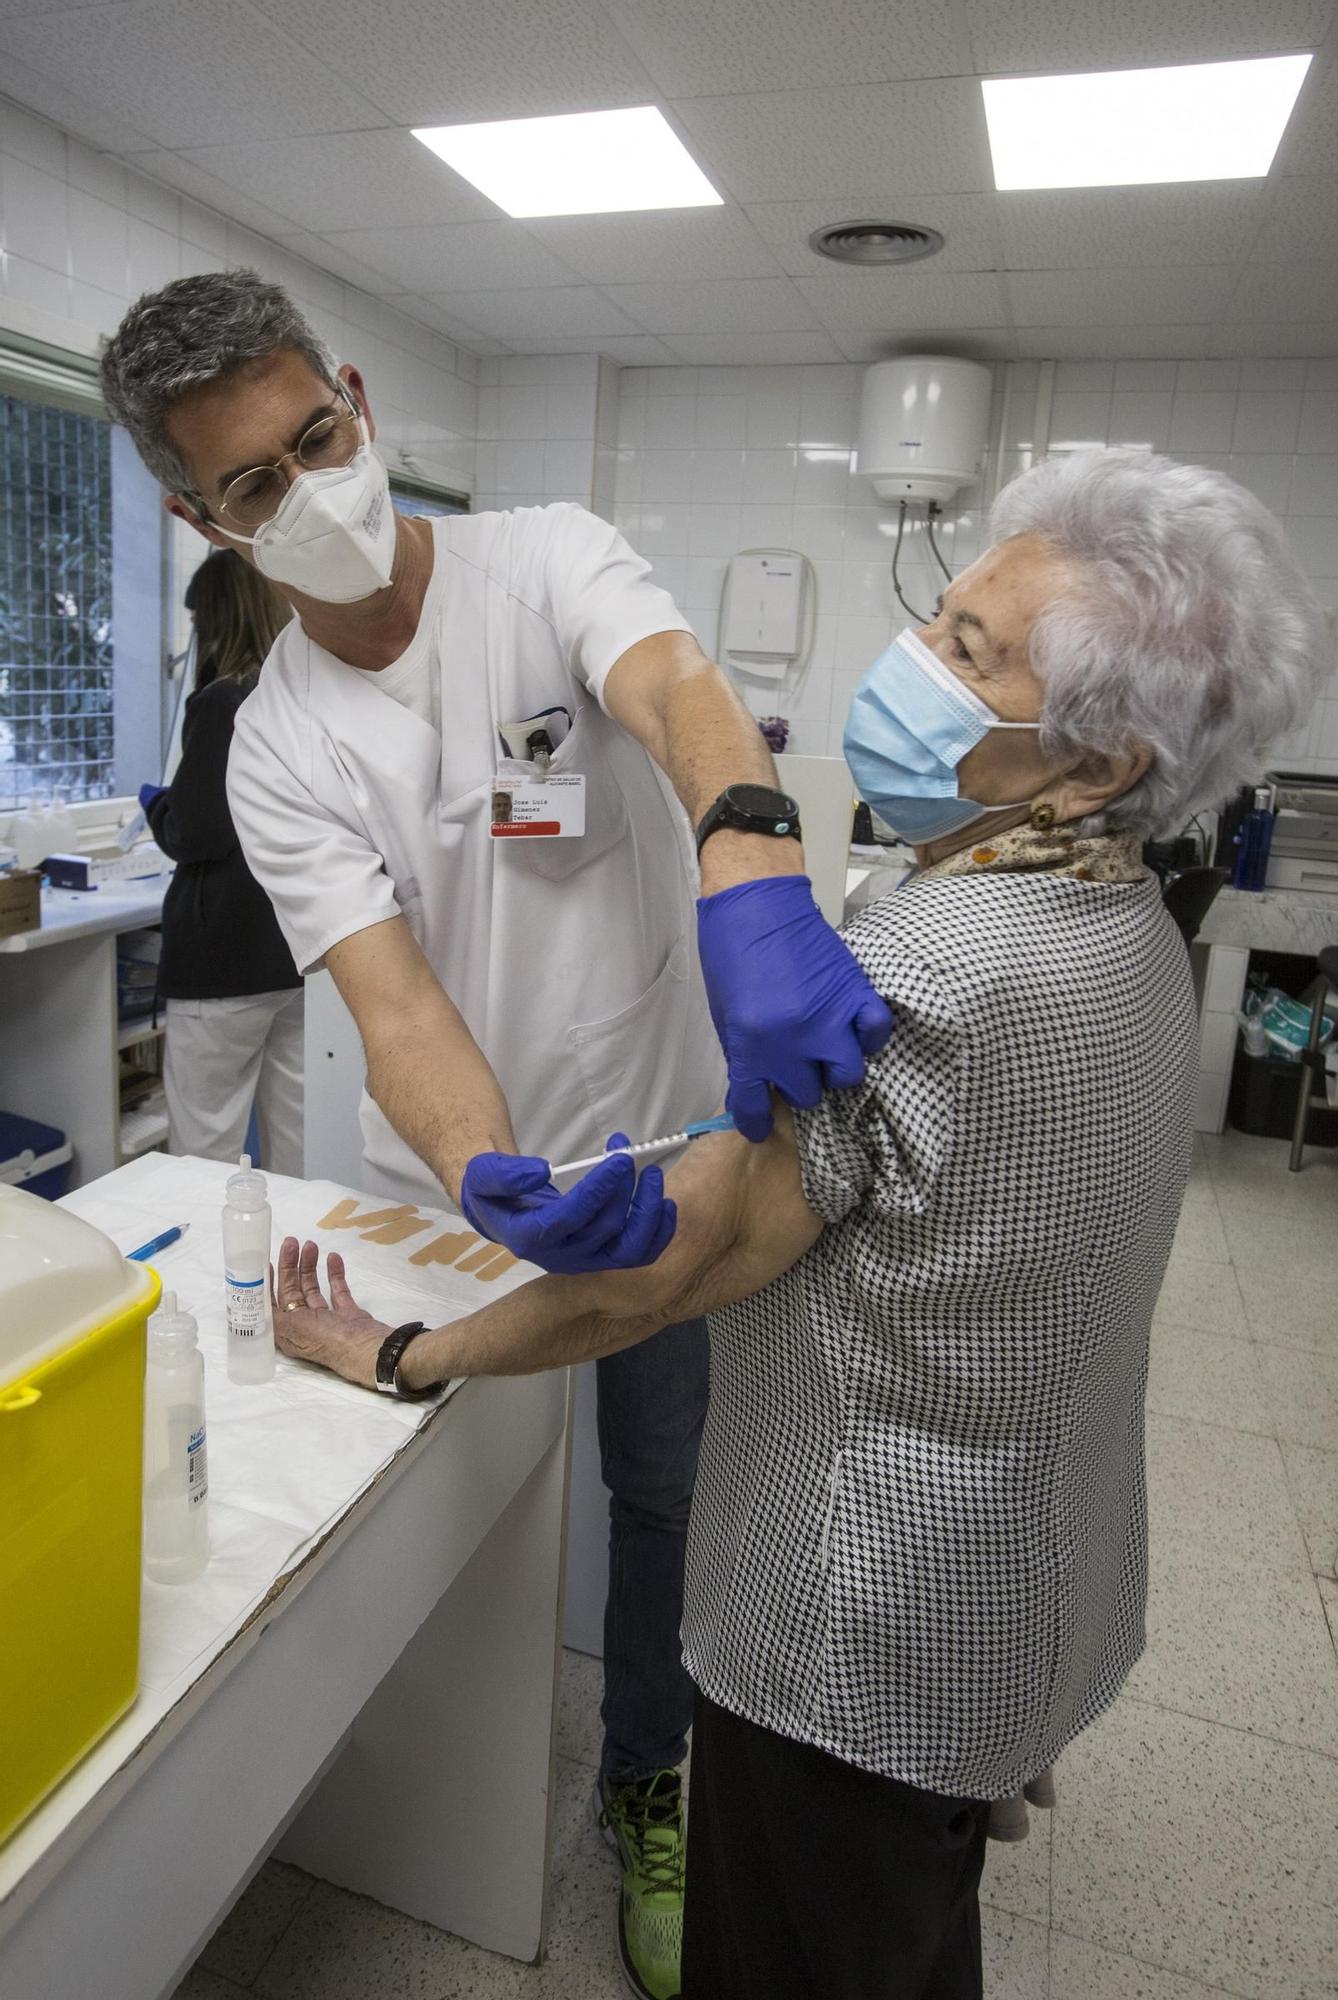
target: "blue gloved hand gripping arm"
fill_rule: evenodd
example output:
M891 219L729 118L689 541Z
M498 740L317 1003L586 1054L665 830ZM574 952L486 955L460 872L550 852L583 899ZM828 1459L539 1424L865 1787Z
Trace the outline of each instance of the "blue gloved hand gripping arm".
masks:
M712 1017L726 1056L729 1079L728 1106L740 1131L752 1142L764 1140L772 1129L771 1087L797 1109L813 1108L825 1088L852 1088L863 1079L866 1061L889 1040L893 1017L843 940L821 916L807 876L789 875L744 882L698 901L699 948Z

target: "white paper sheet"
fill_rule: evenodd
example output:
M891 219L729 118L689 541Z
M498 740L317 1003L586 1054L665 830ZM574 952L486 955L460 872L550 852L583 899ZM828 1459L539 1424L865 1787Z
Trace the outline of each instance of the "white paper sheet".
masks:
M206 1667L308 1546L340 1518L438 1407L379 1397L313 1367L279 1356L271 1383L240 1387L227 1379L220 1217L230 1165L152 1154L67 1197L62 1204L102 1229L126 1252L177 1224L190 1222L186 1235L151 1260L164 1284L197 1319L205 1365L211 1560L201 1577L183 1586L144 1583L141 1686L172 1702ZM274 1215L274 1249L286 1234L317 1240L323 1253L338 1247L358 1302L391 1324L419 1318L431 1325L452 1321L537 1274L519 1262L496 1276L461 1273L442 1263L416 1267L409 1260L445 1235L465 1234L460 1218L356 1193L333 1184L267 1176ZM423 1223L396 1243L369 1241L356 1225L391 1210L401 1211L390 1233ZM353 1226L321 1228L331 1212L350 1214ZM466 1263L477 1246L470 1242L459 1254Z

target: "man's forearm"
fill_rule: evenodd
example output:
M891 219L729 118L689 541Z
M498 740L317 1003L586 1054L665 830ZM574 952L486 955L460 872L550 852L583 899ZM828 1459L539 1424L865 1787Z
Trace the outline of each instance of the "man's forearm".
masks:
M695 826L727 785L749 783L778 788L779 782L772 754L755 720L717 667L708 665L709 670L680 682L668 691L665 708L666 772ZM763 876L803 873L804 859L800 842L722 828L710 836L701 853L702 893L709 894Z
M672 630L638 642L615 664L607 679L604 698L613 717L647 749L664 771L695 827L728 785L750 783L775 788L778 782L774 761L757 723L717 665L710 661L690 634ZM713 834L702 851L702 887L707 895L759 877L803 873L804 859L799 841L723 830Z
M427 1019L407 1013L368 1050L367 1090L398 1134L435 1173L453 1202L459 1204L461 1180L469 1160L480 1153L518 1151L505 1098L489 1064L453 1007L453 1023L434 1011Z
M470 1159L482 1152L517 1150L505 1097L483 1053L422 954L403 918L395 918L356 934L332 948L325 961L362 1035L369 1093L397 1133L434 1172L454 1202L459 1202L461 1178Z

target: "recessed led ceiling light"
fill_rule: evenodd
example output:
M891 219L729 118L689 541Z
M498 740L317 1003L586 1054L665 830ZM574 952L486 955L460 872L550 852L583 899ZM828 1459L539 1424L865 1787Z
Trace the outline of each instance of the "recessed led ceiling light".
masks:
M996 186L1000 190L1106 186L1261 177L1268 172L1311 60L1309 53L1210 64L982 81Z
M719 205L723 202L657 108L647 107L418 129L413 134L510 216L519 218Z

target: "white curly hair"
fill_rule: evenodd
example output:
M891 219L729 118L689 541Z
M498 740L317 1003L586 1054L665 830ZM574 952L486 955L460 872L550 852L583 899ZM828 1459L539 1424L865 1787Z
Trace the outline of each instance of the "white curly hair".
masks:
M1248 490L1218 471L1187 465L1135 448L1111 448L1059 455L1018 476L999 495L991 514L992 542L1026 534L1040 537L1081 566L1078 583L1038 614L1028 638L1029 660L1045 687L1040 745L1056 759L1144 744L1153 751L1152 766L1140 781L1083 824L1088 831L1126 829L1154 836L1178 829L1196 809L1220 805L1239 787L1259 778L1272 744L1306 720L1333 659L1326 616L1288 547L1280 523Z

